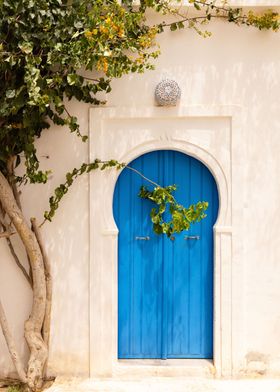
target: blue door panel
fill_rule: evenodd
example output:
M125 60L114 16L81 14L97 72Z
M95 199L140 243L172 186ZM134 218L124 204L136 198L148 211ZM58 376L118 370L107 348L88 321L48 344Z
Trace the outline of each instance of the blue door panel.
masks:
M137 196L141 185L150 186L148 182L134 172L125 168L120 175L116 186L114 198L114 216L119 229L118 296L118 344L119 358L211 358L213 350L213 227L218 211L218 194L216 184L212 175L206 167L196 159L175 151L154 151L138 158L129 165L152 180L164 186L176 183L178 187L175 196L178 202L186 206L204 200L209 202L206 219L195 225L187 232L176 235L173 241L153 233L149 215L152 203ZM186 240L185 235L200 236L199 240ZM149 237L149 240L144 240L140 237Z

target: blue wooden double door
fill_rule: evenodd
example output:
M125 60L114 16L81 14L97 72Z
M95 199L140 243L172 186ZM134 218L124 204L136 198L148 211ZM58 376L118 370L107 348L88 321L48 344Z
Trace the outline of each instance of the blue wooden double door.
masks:
M156 359L179 358L213 358L213 226L216 220L218 211L218 193L215 181L209 170L199 161L192 157L176 151L164 150L148 153L131 162L129 166L140 172L146 177L163 186L175 184L179 187L174 194L178 202L186 206L201 201L207 201L209 205L206 218L191 227L189 231L178 234L171 240L162 235L158 235L153 232L150 214L153 204L148 200L139 199L138 194L140 187L144 185L151 189L152 185L134 171L125 168L120 175L115 188L113 209L115 218L119 231L118 254L118 357L126 359L135 358L152 358Z

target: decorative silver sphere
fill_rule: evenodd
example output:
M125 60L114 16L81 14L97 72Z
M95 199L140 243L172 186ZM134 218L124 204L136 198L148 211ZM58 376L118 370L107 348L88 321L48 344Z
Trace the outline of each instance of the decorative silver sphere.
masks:
M155 99L158 105L161 106L176 106L181 96L181 90L179 86L176 81L168 79L166 79L162 81L156 86L155 93Z

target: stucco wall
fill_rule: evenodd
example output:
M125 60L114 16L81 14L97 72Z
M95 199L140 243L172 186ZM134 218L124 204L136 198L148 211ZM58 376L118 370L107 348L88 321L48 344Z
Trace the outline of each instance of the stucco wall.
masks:
M113 91L108 97L108 106L149 107L154 105L154 87L164 77L175 78L182 89L181 106L204 105L238 105L243 107L242 124L244 139L245 159L239 163L244 179L244 199L242 204L234 207L233 224L236 228L242 224L243 232L234 234L243 245L243 273L238 284L233 287L233 300L241 302L242 323L235 323L233 312L233 329L236 324L233 343L242 354L238 361L233 361L235 374L258 371L280 375L280 287L279 283L280 269L280 216L278 212L280 201L280 96L280 33L262 32L252 29L235 27L221 22L210 24L213 35L210 39L202 39L190 31L168 32L160 37L162 56L158 59L156 70L142 75L132 75L113 81ZM88 180L86 176L78 180L64 200L53 222L45 224L42 230L53 267L54 287L50 365L50 373L80 376L89 376L89 224L89 209ZM52 169L54 174L47 186L32 186L24 188L22 197L27 216L35 216L40 220L48 204L48 199L54 187L63 181L65 172L88 159L88 146L62 128L53 127L38 141L38 154L42 161L42 167ZM30 290L11 260L3 238L0 242L1 261L0 268L0 295L6 309L9 320L16 335L22 355L26 354L26 347L22 345L23 323L29 312L31 300ZM0 376L12 374L13 370L2 335L0 333ZM68 108L78 116L83 131L88 133L88 106L72 101ZM237 251L232 262L240 262ZM238 295L239 283L242 299Z

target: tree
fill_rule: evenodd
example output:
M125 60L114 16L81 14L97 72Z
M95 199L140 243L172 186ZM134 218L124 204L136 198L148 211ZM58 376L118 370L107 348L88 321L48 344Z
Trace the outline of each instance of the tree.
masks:
M75 99L95 105L104 103L98 98L99 92L111 92L111 79L132 72L142 72L153 68L152 60L158 58L159 52L155 45L155 37L167 28L174 30L186 27L193 29L203 36L211 35L203 27L214 18L220 18L239 25L244 24L263 29L279 30L278 14L270 10L258 16L251 12L244 14L241 8L231 8L226 5L218 6L210 0L192 1L196 12L192 17L182 13L164 0L141 0L139 6L133 6L131 0L124 1L122 5L115 0L0 0L0 79L1 90L0 103L0 219L1 229L0 238L5 238L16 263L33 290L33 303L30 316L25 325L25 337L30 350L29 362L26 369L17 352L1 301L0 306L0 323L20 381L34 391L42 388L47 360L51 298L51 278L49 262L41 239L39 227L34 217L29 225L24 216L17 187L30 183L47 183L50 171L42 172L36 152L36 141L51 123L68 126L71 132L75 132L83 143L88 138L81 133L77 119L68 112L65 101ZM173 196L174 187L162 188L156 184L153 192L142 188L140 195L155 202L159 209L153 209L152 218L158 232L170 235L175 231L187 229L183 220L187 215L182 206L178 206ZM45 220L51 221L60 202L77 176L98 169L110 167L122 168L124 164L113 160L102 162L98 159L93 162L85 163L66 174L66 181L54 190L54 195L50 199L50 208L45 214ZM15 233L19 236L25 248L30 267L29 272L25 269L14 249L13 240ZM148 8L163 15L170 15L172 22L162 22L151 27L144 17ZM177 214L176 225L163 222L162 211L167 202ZM206 204L199 209L193 209L193 221L202 219ZM16 168L21 162L25 169L22 176L17 175ZM87 71L95 71L96 77L88 77ZM181 217L178 223L178 213Z

